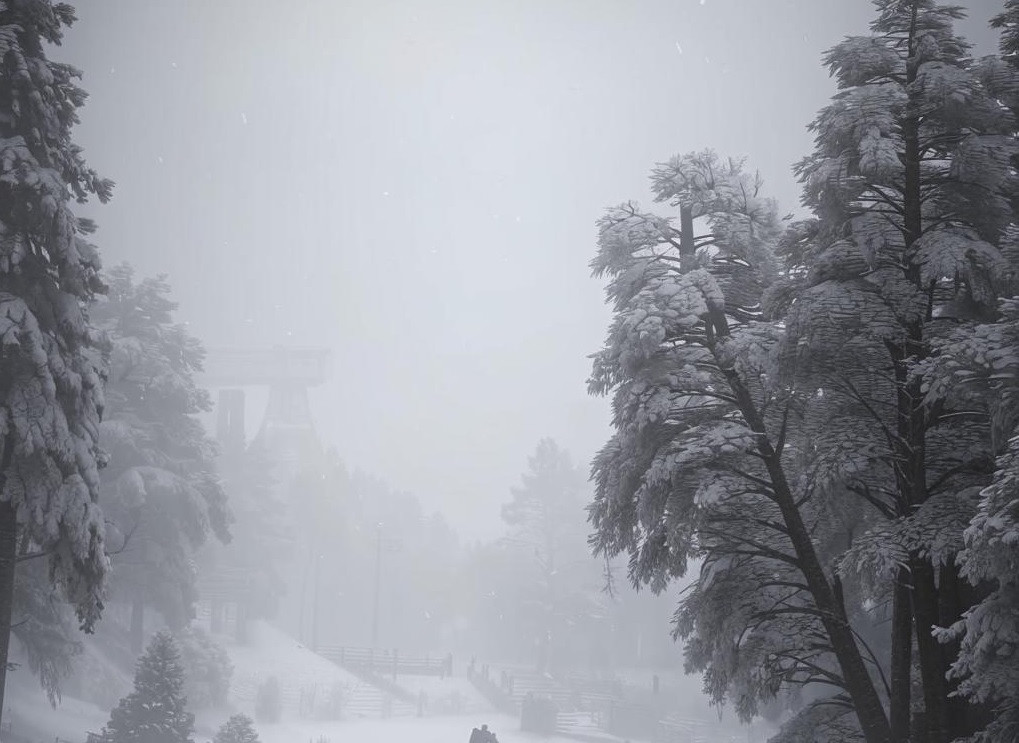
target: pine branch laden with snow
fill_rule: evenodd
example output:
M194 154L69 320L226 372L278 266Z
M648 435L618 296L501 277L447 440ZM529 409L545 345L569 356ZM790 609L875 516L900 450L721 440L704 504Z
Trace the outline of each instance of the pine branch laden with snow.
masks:
M196 416L212 408L208 393L196 384L194 375L202 369L204 349L185 327L172 321L176 304L169 298L170 288L164 277L135 281L131 267L122 264L110 270L108 296L93 307L93 320L111 339L112 348L106 414L100 430L102 443L112 460L102 474L107 514L119 539L113 560L117 569L111 586L117 599L141 600L157 609L172 627L181 627L193 613L196 574L194 555L211 533L224 542L228 540L229 509L216 470L216 448Z
M251 718L241 714L231 716L219 729L212 743L260 743Z
M855 700L871 741L885 740L883 714L855 642L843 616L835 577L821 560L826 527L835 532L848 514L836 515L825 498L814 498L809 480L793 478L809 459L809 442L800 436L802 418L823 402L801 397L784 367L781 326L766 321L764 301L778 272L775 252L781 234L773 203L761 196L759 179L744 172L738 161L724 161L709 153L694 153L658 166L652 175L659 199L680 207L680 225L628 203L610 210L600 222L599 252L591 267L608 280L607 294L615 309L605 347L595 356L590 391L612 395L614 435L593 461L595 497L590 509L595 550L608 555L628 553L630 581L660 591L687 572L689 559L702 560L699 577L682 599L676 615L676 637L686 641L687 670L703 672L706 689L717 704L731 701L746 720L777 696L792 698L802 687L833 686ZM696 214L710 233L696 238L690 221Z
M27 661L28 668L38 679L52 706L56 707L61 700L61 683L72 673L75 663L84 649L72 607L67 604L59 590L51 584L44 559L24 561L18 568L15 585L12 633Z
M937 742L972 732L977 721L944 683L945 658L955 650L930 643L932 627L956 621L965 605L958 586L956 556L963 547L962 531L980 505L976 494L991 481L995 441L1001 440L999 406L978 390L990 373L977 371L972 360L1001 329L987 325L1015 272L1016 117L1002 102L1014 101L1019 82L1015 65L1003 59L973 60L965 43L952 30L962 10L926 0L880 0L870 36L848 38L829 51L825 60L841 89L812 125L817 148L796 167L815 218L797 225L780 247L787 271L766 299L773 312L784 316L787 332L783 357L804 390L831 400L843 399L842 410L867 424L854 426L852 455L836 437L814 439L817 458L836 463L848 496L856 496L870 514L839 563L841 575L858 581L871 600L890 597L903 568L912 572L912 615L927 711L919 734ZM891 701L896 736L909 735L909 689L906 683Z
M521 563L515 569L521 573L520 594L515 601L514 613L521 629L532 641L538 653L538 667L554 666L569 655L571 635L598 617L605 610L599 592L601 586L601 566L590 559L585 523L584 479L566 452L554 440L546 438L539 441L534 453L528 457L528 469L522 476L520 486L512 488L512 499L502 505L502 519L511 529L506 546L514 551Z
M988 727L972 739L980 743L1014 740L1019 734L1019 494L1019 436L1013 436L999 460L993 482L982 492L977 513L965 533L966 548L961 555L964 576L975 584L985 582L995 587L980 603L966 611L961 620L941 633L944 640L961 640L960 652L951 670L953 676L961 680L959 692L974 701L990 705L995 710L995 717Z
M134 681L134 690L112 710L110 720L101 734L104 743L193 743L194 717L187 709L187 701L183 694L184 674L176 644L169 633L162 632L154 635L144 655L139 659Z
M976 512L962 536L965 546L959 556L963 575L974 585L992 586L988 595L964 613L961 619L939 633L944 642L960 642L959 654L950 672L959 682L959 693L996 710L994 720L972 740L985 743L1015 738L1019 733L1019 570L1019 437L1015 434L1019 421L1019 298L1002 301L998 321L954 333L940 356L927 366L928 394L937 399L950 394L962 395L973 405L982 404L992 419L992 449L998 454L992 481L980 492Z
M0 365L5 370L0 385L0 500L12 504L23 542L32 550L48 553L51 577L75 606L81 626L90 630L102 612L108 562L104 549L104 520L98 504L100 450L97 439L103 403L102 383L106 368L102 338L90 326L85 307L102 288L98 251L85 239L94 226L72 214L71 199L81 202L94 195L105 203L113 185L88 168L69 135L86 94L75 83L80 74L70 66L47 60L43 44L59 43L64 28L75 19L69 6L37 0L0 5L0 55L7 71L0 80L0 100L4 101L0 118Z

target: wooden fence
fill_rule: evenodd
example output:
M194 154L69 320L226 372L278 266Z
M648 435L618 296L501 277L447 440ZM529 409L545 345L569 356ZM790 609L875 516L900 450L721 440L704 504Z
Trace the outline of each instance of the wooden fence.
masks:
M405 655L396 650L391 651L339 646L324 646L317 649L317 654L349 670L359 670L378 675L390 675L395 679L398 675L432 676L444 677L452 675L452 656L438 657Z

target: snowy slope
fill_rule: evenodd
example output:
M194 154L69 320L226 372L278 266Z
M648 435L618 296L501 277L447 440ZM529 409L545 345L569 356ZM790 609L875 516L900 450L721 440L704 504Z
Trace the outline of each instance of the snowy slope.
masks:
M416 714L416 707L398 700L384 700L385 695L377 688L362 681L347 671L317 655L283 632L263 622L251 622L247 644L228 643L224 645L234 666L229 701L235 709L250 715L254 715L254 703L258 687L269 678L275 676L281 688L284 719L322 717L333 695L338 691L343 698L342 713L344 718L381 717L386 706L394 717Z
M91 704L65 697L56 710L51 707L45 695L34 680L30 683L8 686L4 722L10 721L12 733L41 741L53 741L58 738L73 743L84 743L86 731L99 731L109 719L109 712Z

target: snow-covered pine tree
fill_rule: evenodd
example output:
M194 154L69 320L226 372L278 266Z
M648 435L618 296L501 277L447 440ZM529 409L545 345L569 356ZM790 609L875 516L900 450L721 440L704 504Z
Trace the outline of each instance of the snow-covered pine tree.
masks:
M76 84L79 71L46 58L46 45L60 43L64 28L75 20L72 7L43 0L22 0L0 4L0 270L0 470L0 705L3 709L17 552L46 553L52 580L74 604L81 626L90 630L101 614L108 561L104 549L104 519L97 504L99 451L96 438L103 405L102 382L105 367L100 340L89 325L86 306L101 289L99 252L83 237L93 230L91 222L74 217L70 204L94 196L105 203L113 187L87 166L70 133L87 94Z
M1014 119L984 82L986 77L952 27L963 11L926 0L878 0L871 36L846 38L825 57L841 91L811 125L816 135L816 151L798 165L806 202L817 219L803 228L789 272L796 279L795 302L787 319L789 348L805 384L870 416L875 434L862 449L870 460L857 465L871 480L850 475L844 481L877 514L894 521L854 547L853 564L885 567L900 621L893 621L891 724L896 741L909 737L909 674L913 631L923 683L925 738L937 743L971 731L978 722L963 705L950 699L945 673L951 650L933 642L932 627L955 621L971 598L954 565L954 552L961 548L961 526L972 513L978 488L987 482L992 469L986 416L974 415L949 396L937 399L923 393L923 363L955 325L993 316L1004 259L1001 248L1011 220L1016 181L1010 162L1015 153ZM901 561L908 565L908 578L897 569Z
M614 435L594 460L595 499L591 507L595 550L610 555L629 552L631 581L660 590L685 571L691 557L704 560L694 594L682 606L677 629L698 639L687 658L692 668L704 668L708 686L719 700L735 689L741 714L752 714L758 701L771 698L786 685L829 683L845 691L840 703L851 703L867 743L890 741L888 720L848 616L838 582L813 536L824 512L812 504L812 491L788 469L803 456L791 450L803 401L781 377L774 353L782 329L761 319L761 295L777 274L773 251L781 230L774 203L760 195L761 180L743 171L742 164L706 152L679 157L658 167L652 176L657 199L679 208L679 225L628 203L610 210L599 224L599 252L592 264L596 275L610 277L607 293L615 311L605 348L596 355L590 389L595 394L612 394ZM695 237L694 218L705 220L710 232ZM712 617L733 623L712 627Z
M73 609L51 583L43 560L30 560L18 565L15 585L12 635L16 640L31 672L37 677L51 704L56 706L60 698L61 682L72 673L75 660L83 650L80 631L76 625Z
M193 743L194 717L186 708L187 701L183 693L184 674L175 642L169 633L161 632L153 636L144 654L139 660L134 679L134 690L112 710L110 719L102 733L103 743Z
M980 602L966 610L961 620L940 634L943 640L954 643L962 640L950 674L962 680L958 690L972 701L990 706L993 716L986 728L973 739L980 743L1019 740L1019 569L1019 383L1019 296L1003 301L998 322L969 327L954 334L951 342L941 348L941 354L928 373L929 392L938 396L964 391L975 406L983 407L992 418L997 467L990 484L980 492L976 515L964 533L965 548L959 556L963 576L973 584L988 587ZM1013 276L1019 276L1019 264L1015 265Z
M274 618L286 589L286 581L283 575L284 568L295 550L293 520L272 477L273 461L261 442L256 441L247 447L221 451L218 467L233 519L230 544L224 545L217 540L209 543L200 555L203 574L230 573L247 575L251 587L243 608L246 619Z
M228 540L229 509L215 470L216 449L197 416L211 407L207 392L196 384L195 373L201 370L205 350L183 325L173 323L174 302L169 298L170 289L164 277L135 281L131 267L122 264L108 272L109 295L93 307L93 320L111 339L112 351L106 395L107 407L99 438L110 456L109 466L103 470L104 510L125 544L114 557L115 570L111 586L115 598L128 601L132 607L131 643L137 653L143 641L143 610L149 605L161 613L171 628L181 628L191 616L195 594L194 554L211 532L221 541Z
M232 716L220 727L215 736L213 743L259 743L258 735L254 728L252 719L242 713Z
M523 598L525 605L533 610L526 619L528 629L533 633L539 671L545 672L565 655L571 627L582 623L585 617L598 610L596 603L600 571L597 563L592 560L587 549L582 475L571 461L569 455L552 438L541 439L528 461L528 471L521 477L521 485L512 489L512 499L502 505L502 519L511 529L510 540L520 551L534 571L528 595Z
M961 681L958 691L975 701L990 706L993 716L986 728L973 738L976 743L994 743L1019 739L1019 536L1019 230L1013 222L1001 247L1009 268L1003 273L1004 293L995 322L959 328L939 350L941 355L930 365L927 376L928 392L936 400L953 393L965 397L970 405L985 412L991 420L991 447L997 458L992 482L980 492L976 515L964 534L965 548L959 557L963 576L973 584L988 587L980 602L966 611L962 619L941 635L945 640L960 642L958 656L950 672ZM1019 112L1019 0L1006 0L1003 11L991 23L1001 30L1000 56L981 60L987 86L1014 114ZM1012 202L1019 214L1019 192Z

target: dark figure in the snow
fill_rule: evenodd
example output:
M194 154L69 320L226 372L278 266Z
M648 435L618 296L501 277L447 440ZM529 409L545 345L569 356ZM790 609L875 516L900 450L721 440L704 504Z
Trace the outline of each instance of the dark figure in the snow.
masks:
M473 729L468 743L498 743L498 740L494 733L488 730L487 724L483 724L480 729L476 728Z

